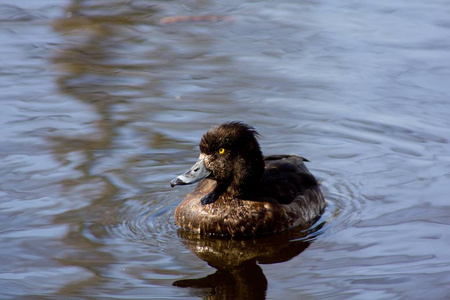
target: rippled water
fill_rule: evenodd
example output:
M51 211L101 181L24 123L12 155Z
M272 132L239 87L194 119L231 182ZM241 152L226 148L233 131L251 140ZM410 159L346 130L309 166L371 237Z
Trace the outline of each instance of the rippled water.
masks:
M449 200L450 160L449 134L450 120L450 6L447 1L305 1L301 2L107 1L5 1L0 2L0 115L0 298L105 298L318 299L444 299L450 297L450 204ZM198 155L198 142L205 129L227 120L244 120L258 129L264 154L295 153L308 157L310 170L322 181L322 187L329 204L315 232L292 232L256 240L234 241L195 238L178 231L173 220L174 209L191 187L171 189L168 182L192 164ZM186 21L172 16L226 16L219 23L213 19Z

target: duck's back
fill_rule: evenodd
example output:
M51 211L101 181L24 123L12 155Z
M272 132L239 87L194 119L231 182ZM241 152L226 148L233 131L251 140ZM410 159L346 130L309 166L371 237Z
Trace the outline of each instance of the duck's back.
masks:
M314 176L310 173L304 163L307 160L301 157L293 155L275 155L265 157L265 170L259 191L260 198L279 203L284 211L291 227L308 224L316 219L322 212L326 204L318 183Z
M281 204L290 204L299 196L303 195L309 190L316 190L320 193L317 181L304 164L305 158L293 155L273 155L264 157L265 163L265 171L261 183L259 195L262 197L269 197ZM316 202L319 207L323 201L324 203L323 197L318 197L321 199L310 199L311 202Z

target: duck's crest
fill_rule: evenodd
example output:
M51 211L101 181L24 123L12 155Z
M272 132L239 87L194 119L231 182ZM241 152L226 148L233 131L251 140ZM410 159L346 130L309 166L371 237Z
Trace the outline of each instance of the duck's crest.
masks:
M256 141L256 139L259 135L257 131L251 126L244 123L240 121L231 121L219 125L211 129L204 134L202 138L199 146L201 152L205 153L209 153L217 151L221 147L227 147L232 148L241 145L246 141L253 140L257 143L252 143L259 148L259 146Z

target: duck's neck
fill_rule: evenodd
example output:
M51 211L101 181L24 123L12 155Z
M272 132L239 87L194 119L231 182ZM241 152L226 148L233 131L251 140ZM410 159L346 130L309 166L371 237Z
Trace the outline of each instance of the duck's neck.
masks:
M252 199L255 194L258 190L261 179L264 172L264 160L261 152L258 148L253 154L245 159L243 158L239 158L236 163L235 171L234 176L231 182L228 187L226 192L231 198Z

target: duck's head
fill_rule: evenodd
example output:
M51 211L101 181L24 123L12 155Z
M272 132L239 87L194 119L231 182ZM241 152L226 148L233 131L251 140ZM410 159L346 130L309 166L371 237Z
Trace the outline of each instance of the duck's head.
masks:
M217 183L216 188L201 200L202 204L206 204L214 202L221 194L226 193L233 198L250 198L256 190L257 186L264 171L264 160L258 143L256 139L257 133L254 128L241 122L227 122L211 129L204 134L201 140L199 147L201 152L198 161L185 173L171 181L171 186L190 184L197 182L205 178L214 179Z

